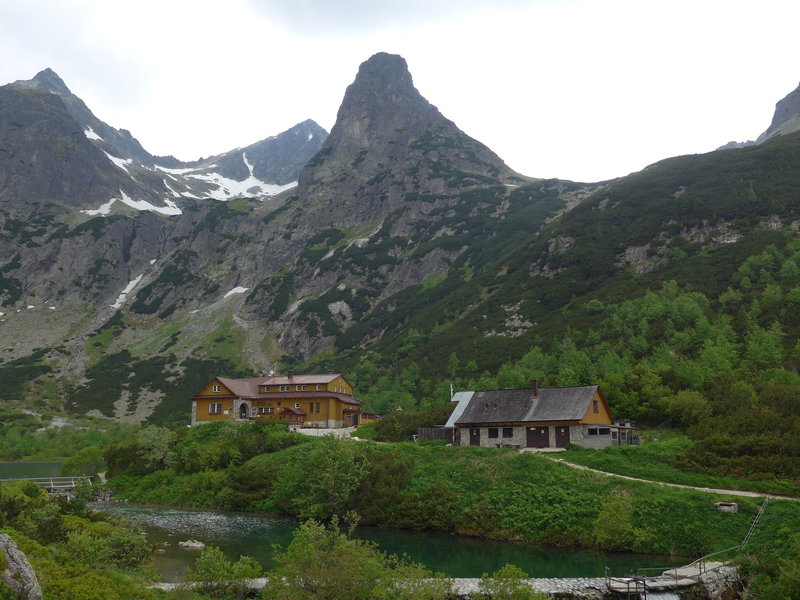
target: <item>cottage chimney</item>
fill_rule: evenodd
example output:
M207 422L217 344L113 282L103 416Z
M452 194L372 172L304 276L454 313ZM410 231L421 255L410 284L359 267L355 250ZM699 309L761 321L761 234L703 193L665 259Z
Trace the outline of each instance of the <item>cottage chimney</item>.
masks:
M533 393L532 392L532 396L535 400L539 397L540 391L539 386L540 380L535 378L531 380L531 385Z
M293 377L293 370L288 370L287 373L288 378L291 380Z

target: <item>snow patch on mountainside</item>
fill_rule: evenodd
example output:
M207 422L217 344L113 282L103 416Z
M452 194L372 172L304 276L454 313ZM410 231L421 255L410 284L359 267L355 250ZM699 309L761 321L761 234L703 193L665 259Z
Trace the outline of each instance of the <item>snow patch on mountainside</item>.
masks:
M217 189L208 191L207 196L217 200L224 201L243 196L263 195L272 196L297 186L296 181L282 186L265 182L255 177L252 173L252 165L248 162L243 152L243 159L250 172L250 176L242 182L227 178L217 173L188 173L185 177L209 183L217 187Z
M273 196L296 186L297 181L284 185L272 184L259 179L254 176L253 166L247 158L246 153L242 152L242 159L249 172L249 176L240 182L210 170L217 167L216 163L199 167L185 168L169 168L156 165L155 168L165 173L178 182L181 177L188 188L192 188L192 180L209 185L213 188L180 192L179 197L199 199L208 198L224 201L247 196ZM177 198L178 194L170 187L166 186Z
M121 169L128 173L129 173L127 166L128 165L132 164L133 161L130 159L123 159L115 157L104 151L103 151L111 162Z
M239 286L232 289L225 294L223 298L227 298L233 295L247 292L249 288Z
M170 200L165 199L164 201L167 206L163 207L156 206L144 200L132 200L124 191L120 190L121 198L113 198L96 209L82 210L81 212L90 216L105 216L109 214L114 203L118 201L130 207L140 211L149 211L158 213L167 216L173 216L182 214L182 212L176 204Z
M126 300L128 295L136 286L141 280L144 274L141 274L133 280L130 281L120 294L114 304L111 305L112 308L118 309L123 305Z
M89 139L91 140L104 141L102 137L95 133L92 128L87 126L87 128L84 132L85 136Z

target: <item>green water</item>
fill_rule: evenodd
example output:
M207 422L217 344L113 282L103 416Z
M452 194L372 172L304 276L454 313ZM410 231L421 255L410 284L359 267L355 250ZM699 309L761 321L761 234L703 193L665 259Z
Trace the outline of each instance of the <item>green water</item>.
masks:
M515 543L430 533L360 527L353 533L355 537L375 542L382 551L405 556L449 577L480 577L483 573L495 571L509 562L523 569L531 577L602 577L607 565L615 575L628 574L638 567L662 567L675 566L687 562L676 558L547 548ZM274 545L287 546L297 525L297 520L246 514L143 506L124 503L94 503L94 509L122 516L141 527L154 544L168 544L156 557L156 567L163 581L179 582L200 552L179 548L177 542L194 539L219 547L233 561L243 554L254 557L267 569L273 565Z
M32 477L44 477L59 476L61 472L62 463L58 461L0 461L0 479Z

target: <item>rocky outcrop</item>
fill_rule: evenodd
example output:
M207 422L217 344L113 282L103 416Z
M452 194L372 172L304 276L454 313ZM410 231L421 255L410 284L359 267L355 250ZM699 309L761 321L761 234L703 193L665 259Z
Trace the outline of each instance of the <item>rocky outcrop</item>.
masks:
M3 585L10 589L20 600L41 600L43 595L35 573L23 552L19 550L11 537L0 533L0 564L3 568L0 577L0 592Z
M757 138L756 143L761 143L776 136L788 134L800 130L800 86L794 90L776 104L775 112L771 123L767 130Z

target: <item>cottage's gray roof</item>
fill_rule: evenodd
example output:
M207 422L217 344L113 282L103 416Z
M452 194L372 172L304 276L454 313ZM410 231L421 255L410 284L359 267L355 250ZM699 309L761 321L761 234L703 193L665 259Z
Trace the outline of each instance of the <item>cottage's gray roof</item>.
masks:
M458 392L454 394L451 400L457 403L446 424L445 425L446 428L453 428L467 406L472 397L475 392L469 391L465 392Z
M598 386L582 386L580 387L552 388L539 388L538 397L534 398L532 388L475 392L460 417L456 418L455 425L479 423L535 422L550 421L580 421L588 410Z

